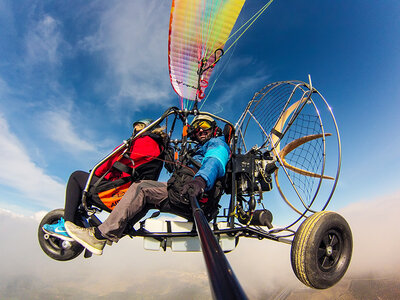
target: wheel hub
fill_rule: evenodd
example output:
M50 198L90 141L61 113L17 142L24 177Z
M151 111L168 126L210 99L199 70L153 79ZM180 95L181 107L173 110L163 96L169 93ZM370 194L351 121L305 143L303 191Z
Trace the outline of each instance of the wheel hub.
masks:
M71 248L72 245L71 242L67 241L64 240L62 243L62 247L63 249L67 249Z
M331 269L335 267L339 259L342 249L342 245L343 243L341 235L338 231L332 229L327 232L325 236L321 240L317 255L318 259L318 264L321 270L327 272L331 270Z

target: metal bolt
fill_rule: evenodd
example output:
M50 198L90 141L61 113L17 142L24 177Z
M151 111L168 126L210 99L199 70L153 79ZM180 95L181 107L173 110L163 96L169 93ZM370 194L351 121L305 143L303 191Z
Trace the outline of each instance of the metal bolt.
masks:
M72 244L71 246L71 242L67 241L64 240L62 243L62 247L63 249L67 249L71 248Z

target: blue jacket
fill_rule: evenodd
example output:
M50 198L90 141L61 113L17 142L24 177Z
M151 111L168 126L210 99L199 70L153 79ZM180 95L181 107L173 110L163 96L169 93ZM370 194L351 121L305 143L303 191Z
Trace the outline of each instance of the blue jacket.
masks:
M206 182L206 187L205 191L210 190L214 185L217 179L225 175L225 168L230 156L230 150L223 136L212 138L203 145L198 145L194 155L193 154L193 159L202 164L201 168L199 170L196 174L195 177L201 176Z

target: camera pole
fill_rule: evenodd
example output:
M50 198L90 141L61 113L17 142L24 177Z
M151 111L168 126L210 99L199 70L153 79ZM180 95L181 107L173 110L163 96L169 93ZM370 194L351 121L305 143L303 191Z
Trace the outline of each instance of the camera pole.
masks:
M208 272L210 284L212 288L213 298L219 300L243 300L248 299L234 273L224 253L214 235L204 215L204 213L200 207L196 197L190 197L190 200L197 231L200 241L204 258Z

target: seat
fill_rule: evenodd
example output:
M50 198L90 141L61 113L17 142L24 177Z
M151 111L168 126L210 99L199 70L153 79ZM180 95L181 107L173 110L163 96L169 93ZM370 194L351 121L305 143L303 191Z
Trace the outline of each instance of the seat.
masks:
M233 136L234 136L235 130L233 126L227 123L226 123L223 130L223 134L226 142L229 146L231 141Z

